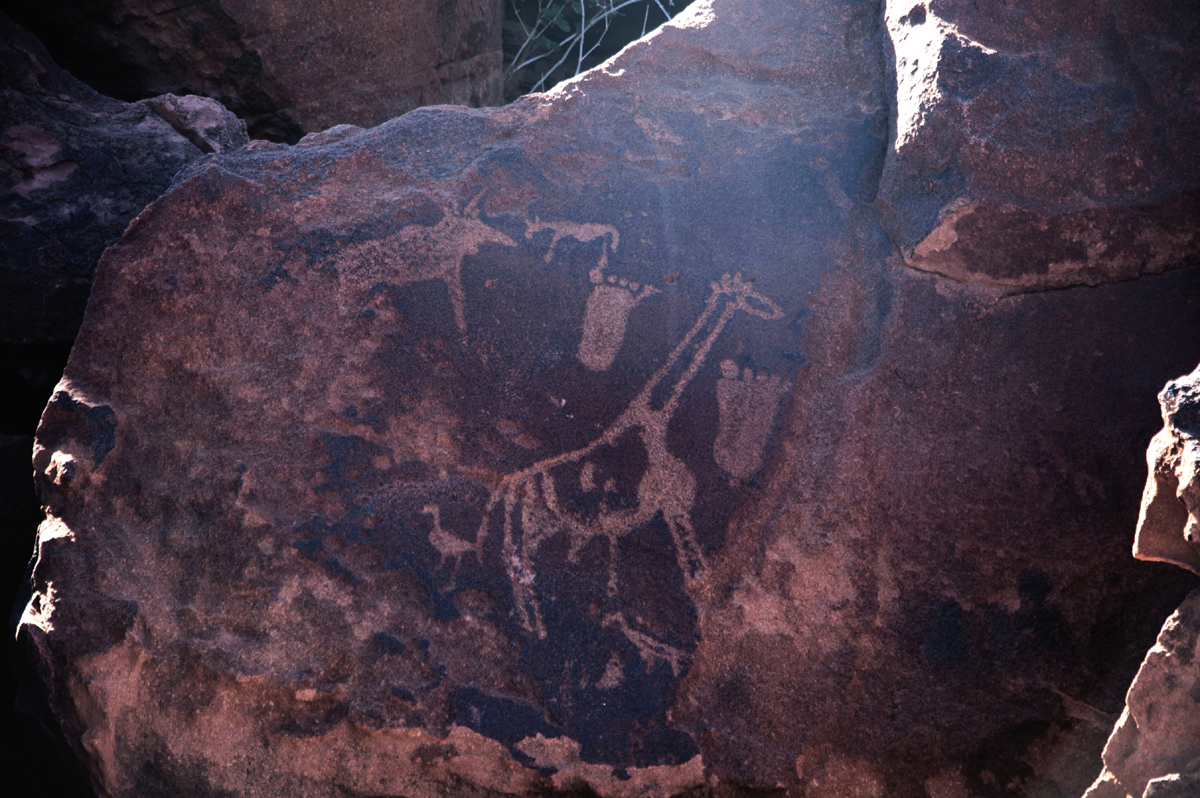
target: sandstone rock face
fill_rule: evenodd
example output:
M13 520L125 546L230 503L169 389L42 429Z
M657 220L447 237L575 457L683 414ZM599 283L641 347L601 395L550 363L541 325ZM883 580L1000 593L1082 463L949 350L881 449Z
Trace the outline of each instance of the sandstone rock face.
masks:
M1086 282L1051 286L1037 274L1011 282L911 268L880 217L945 198L881 190L885 168L895 168L891 32L878 4L710 0L580 79L498 110L420 109L369 131L343 126L293 146L256 144L190 168L103 259L81 336L39 430L34 465L47 515L20 637L43 682L48 704L103 794L488 795L502 794L896 796L1079 796L1089 785L1127 684L1161 621L1196 582L1182 570L1127 558L1156 390L1200 360L1200 329L1163 323L1200 312L1200 270L1186 245L1163 249L1164 221L1200 181L1182 162L1169 197L1102 195L1131 227L1110 263L1097 254ZM1036 249L1075 224L1110 235L1106 217L1006 198L1015 216L977 218ZM974 97L985 105L1011 87L999 77ZM1169 258L1131 280L1127 262Z
M976 3L971 0L938 0L916 3L888 1L886 19L894 47L896 70L895 140L882 177L879 202L885 225L909 266L961 281L1018 291L1096 283L1157 273L1198 253L1195 218L1200 212L1195 186L1200 167L1200 117L1195 113L1200 71L1194 3L1056 1L1049 3Z
M1104 750L1105 770L1084 798L1125 798L1129 796L1151 798L1197 795L1200 791L1200 697L1200 590L1192 593L1166 622L1155 646L1150 649L1128 693L1127 705Z
M180 3L145 0L51 0L35 3L7 0L0 7L47 41L63 66L107 94L131 100L172 92L214 96L248 123L254 137L290 141L337 124L376 125L417 106L434 104L495 105L502 102L501 3L497 0L459 0L392 2L317 0L204 0Z
M1168 383L1158 397L1165 427L1152 440L1147 453L1149 475L1143 494L1134 553L1140 559L1170 562L1200 574L1200 366L1189 375Z
M1148 653L1128 693L1125 708L1104 750L1104 770L1085 798L1159 797L1200 795L1200 591L1192 593L1164 625L1156 644ZM1148 471L1133 554L1140 559L1169 562L1200 573L1200 480L1200 366L1190 374L1168 383L1159 395L1164 427L1151 441L1147 454Z
M166 189L175 173L207 152L228 151L248 142L244 125L215 101L199 97L157 98L146 104L129 104L101 96L56 66L36 39L0 15L0 157L4 168L0 176L0 279L0 343L71 340L81 322L95 266L105 248L117 240L131 219ZM158 113L170 105L179 111Z

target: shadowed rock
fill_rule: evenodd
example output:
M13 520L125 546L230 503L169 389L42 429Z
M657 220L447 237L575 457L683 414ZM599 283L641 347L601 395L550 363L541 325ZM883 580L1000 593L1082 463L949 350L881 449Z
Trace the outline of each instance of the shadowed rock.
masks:
M105 248L117 240L131 219L168 187L173 175L208 152L227 151L248 143L244 125L215 101L199 97L164 97L133 105L101 96L57 66L36 39L0 15L0 154L4 168L0 175L0 269L0 343L22 343L71 340L80 324L97 261Z
M418 106L435 104L494 105L502 102L500 27L503 13L500 0L442 0L438 2L333 2L329 0L202 0L177 3L148 0L5 0L0 7L44 39L64 67L103 93L131 101L165 93L198 94L216 98L247 122L254 137L293 142L305 134L340 124L375 125Z

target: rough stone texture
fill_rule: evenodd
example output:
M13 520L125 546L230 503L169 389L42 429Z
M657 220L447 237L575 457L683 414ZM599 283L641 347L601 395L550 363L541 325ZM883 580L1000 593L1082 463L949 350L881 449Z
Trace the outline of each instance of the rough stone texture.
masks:
M197 97L167 97L133 105L103 97L59 68L35 38L0 14L0 576L0 606L10 609L27 570L41 513L33 489L30 461L38 419L63 371L70 345L81 323L96 264L105 248L118 240L130 220L168 187L177 170L209 153L246 144L245 126L215 101ZM53 757L53 745L29 719L15 710L16 675L11 666L11 635L3 646L0 670L0 772L36 771L45 794L87 796L86 778Z
M1193 593L1165 623L1156 645L1149 651L1128 693L1125 708L1109 739L1103 755L1104 770L1085 798L1159 798L1200 795L1200 591ZM1147 451L1148 476L1144 490L1133 554L1140 559L1168 562L1200 573L1200 392L1200 366L1190 374L1167 383L1159 395L1164 427L1152 440Z
M1200 314L1200 272L1194 259L1161 245L1167 210L1128 214L1128 258L1174 258L1129 280L1125 257L1095 261L1096 286L1047 287L1036 273L1009 287L910 268L884 230L876 204L890 144L889 30L878 3L710 0L581 79L499 110L421 109L369 131L343 127L291 147L258 143L190 169L103 258L84 329L38 433L34 467L47 516L20 636L65 733L104 794L365 795L792 795L816 798L1079 796L1091 781L1126 687L1162 620L1196 583L1186 571L1127 557L1159 386L1200 361L1200 329L1183 322ZM1015 214L1003 229L1036 250L1060 230ZM1180 188L1160 204L1183 203L1200 178L1184 161L1167 169ZM929 192L885 198L894 210L929 202ZM981 104L1011 88L1001 79L978 89ZM1157 129L1168 149L1188 128Z
M1133 555L1140 559L1170 562L1200 574L1200 366L1190 374L1168 383L1159 396L1164 426L1151 442L1147 452L1148 478L1144 489Z
M0 242L0 344L72 340L81 322L95 266L105 248L117 240L131 219L168 187L179 169L203 157L202 145L218 131L207 151L224 151L246 142L244 125L215 101L200 97L166 98L133 105L101 96L57 66L32 36L0 14ZM169 122L153 109L169 105L176 110Z
M1200 118L1195 111L1200 93L1200 34L1196 3L1111 0L1056 0L1046 3L977 3L972 0L934 0L924 3L887 2L887 23L896 56L896 139L882 176L879 204L886 228L911 267L1011 292L1096 283L1158 273L1197 255L1200 249L1195 222L1200 210L1195 178L1200 172Z
M186 137L199 149L206 154L227 152L246 146L249 142L246 124L224 108L220 103L208 98L191 95L180 97L169 93L140 101L148 105L178 132Z
M1194 591L1165 623L1154 647L1150 649L1128 693L1126 708L1115 727L1103 753L1104 771L1084 798L1177 798L1189 798L1200 794L1200 627L1200 591Z
M2 0L0 8L41 36L64 67L106 94L131 101L165 93L198 94L216 98L247 122L254 137L294 142L304 134L340 124L376 125L418 106L434 104L496 105L502 102L501 41L502 4L497 0L393 0L383 3L366 0L201 0L190 2L146 0Z

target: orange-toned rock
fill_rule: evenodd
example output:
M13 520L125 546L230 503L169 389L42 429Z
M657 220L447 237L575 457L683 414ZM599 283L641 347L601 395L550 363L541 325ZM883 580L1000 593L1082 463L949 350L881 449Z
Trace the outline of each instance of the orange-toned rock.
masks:
M1200 331L1185 323L1200 307L1200 272L1187 254L1137 278L1099 259L1095 286L1000 285L912 269L884 230L876 205L889 139L888 33L877 4L710 0L579 80L499 110L421 109L373 129L337 128L291 147L259 144L187 171L104 258L78 345L39 429L35 467L47 515L20 639L42 674L49 705L101 789L113 797L163 792L309 796L502 794L896 796L1080 795L1097 772L1099 752L1142 651L1195 580L1183 571L1127 558L1158 386L1200 360ZM1128 246L1159 253L1153 219L1129 234ZM1050 229L1031 223L1014 231L1032 246Z
M1103 755L1104 770L1085 798L1163 798L1196 795L1200 783L1200 592L1193 592L1165 623L1155 646L1150 649L1126 697L1126 707L1111 734ZM1167 383L1159 395L1164 427L1151 441L1147 454L1149 472L1143 496L1133 554L1140 559L1167 562L1200 572L1200 415L1200 367L1189 374Z

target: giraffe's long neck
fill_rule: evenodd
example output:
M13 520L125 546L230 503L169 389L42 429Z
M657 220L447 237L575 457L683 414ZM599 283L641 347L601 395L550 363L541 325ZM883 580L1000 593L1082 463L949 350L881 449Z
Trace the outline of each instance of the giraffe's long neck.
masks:
M724 328L737 309L737 304L726 300L730 298L725 291L715 288L708 299L704 310L688 332L663 363L654 373L631 403L631 407L644 412L649 411L670 417L686 387L699 371ZM661 408L652 408L652 397L685 356L689 361L677 378Z

